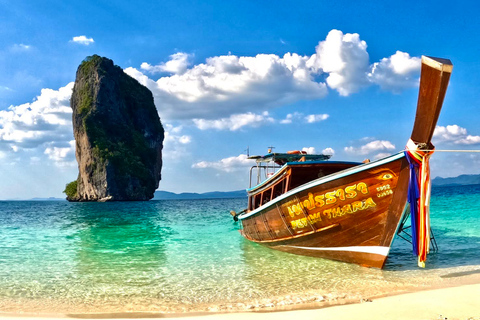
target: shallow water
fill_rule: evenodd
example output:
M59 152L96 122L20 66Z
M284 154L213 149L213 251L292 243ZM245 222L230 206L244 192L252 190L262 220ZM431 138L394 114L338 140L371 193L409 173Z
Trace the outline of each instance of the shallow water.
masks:
M409 244L398 238L394 242L387 264L383 270L365 268L350 264L288 254L269 249L245 240L238 233L239 225L233 221L228 213L229 209L242 210L247 201L243 199L201 200L181 200L111 203L81 203L24 201L16 202L0 201L0 311L61 312L106 312L139 311L171 312L237 310L276 306L335 301L431 287L453 282L464 274L480 272L480 186L439 187L433 190L431 205L432 225L440 250L428 256L427 269L418 269Z

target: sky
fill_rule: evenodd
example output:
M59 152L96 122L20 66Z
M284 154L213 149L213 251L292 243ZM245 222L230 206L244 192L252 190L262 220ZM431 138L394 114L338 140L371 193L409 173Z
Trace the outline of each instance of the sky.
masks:
M127 73L152 91L157 109L166 132L164 144L162 178L159 189L178 193L240 190L249 187L248 171L253 164L246 154L265 154L271 145L276 153L291 150L333 154L332 160L362 161L366 158L374 160L403 150L412 130L416 107L421 55L449 58L454 66L449 86L433 140L437 150L480 150L480 33L480 4L475 1L287 1L169 1L105 1L101 0L63 1L0 0L0 199L24 199L38 197L62 197L66 183L75 180L78 174L69 101L78 65L89 55L97 54L111 59ZM431 159L432 176L447 177L480 173L480 153L436 152Z

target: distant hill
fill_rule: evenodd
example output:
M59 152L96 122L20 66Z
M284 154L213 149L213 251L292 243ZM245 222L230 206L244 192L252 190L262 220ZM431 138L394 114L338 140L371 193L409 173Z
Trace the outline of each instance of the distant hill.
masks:
M30 200L37 201L66 201L66 199L64 198L60 198L51 197L47 198L33 198Z
M435 177L437 178L432 179L432 186L445 186L466 185L471 185L480 184L480 174L476 175L461 175L457 177L444 178L440 177Z
M237 190L239 191L221 192L194 193L181 193L179 194L171 192L163 191L155 191L153 200L175 200L206 199L214 199L237 198L246 198L247 194L245 190Z
M9 199L1 200L0 201L66 201L66 199L64 198L57 198L53 197L45 198L36 197L34 198L25 199L19 198L13 198Z

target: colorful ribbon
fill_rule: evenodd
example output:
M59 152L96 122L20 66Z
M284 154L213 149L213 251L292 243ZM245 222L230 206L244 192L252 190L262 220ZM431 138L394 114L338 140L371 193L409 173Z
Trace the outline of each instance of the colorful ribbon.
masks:
M430 175L429 158L434 152L433 150L423 151L410 139L406 147L405 154L410 166L410 176L408 192L408 201L410 205L412 236L413 253L418 256L418 266L424 268L425 266L426 256L430 248L430 226L429 207L431 186L430 183Z

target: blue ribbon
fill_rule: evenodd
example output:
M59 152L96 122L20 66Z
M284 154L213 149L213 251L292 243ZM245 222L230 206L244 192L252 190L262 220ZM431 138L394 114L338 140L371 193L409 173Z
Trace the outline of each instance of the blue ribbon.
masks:
M420 196L420 191L418 185L417 171L414 169L420 167L415 161L411 159L407 151L404 151L405 155L410 167L410 176L408 190L408 201L410 205L410 212L411 224L412 238L413 254L418 256L419 251L418 248L418 204L418 200Z

